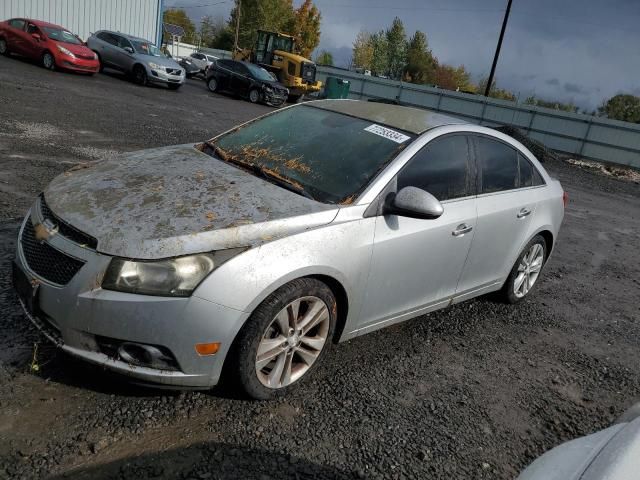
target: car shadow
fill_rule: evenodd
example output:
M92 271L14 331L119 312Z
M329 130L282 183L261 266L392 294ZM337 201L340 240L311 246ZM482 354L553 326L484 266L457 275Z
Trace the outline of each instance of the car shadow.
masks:
M33 66L33 67L42 69L43 72L58 73L73 75L84 77L90 76L89 72L83 72L70 70L66 70L58 68L53 72L44 68L38 59L36 60L16 54L11 53L10 55L5 57L15 61L18 61L24 64Z
M76 480L100 480L130 478L150 478L237 479L247 480L278 479L293 479L297 480L326 479L344 480L358 478L357 474L329 466L323 466L288 454L226 443L210 442L200 442L188 446L122 458L106 463L84 466L61 473L44 477L50 480L59 480L72 478Z

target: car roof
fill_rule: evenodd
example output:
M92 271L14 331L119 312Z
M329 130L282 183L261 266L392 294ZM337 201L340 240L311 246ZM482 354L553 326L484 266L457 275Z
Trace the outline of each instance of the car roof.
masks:
M58 28L69 31L68 29L59 25L43 21L30 19L28 18L16 17L18 18L13 18L10 20L24 20L29 23L31 23L37 26L44 27L53 27Z
M103 32L115 34L123 37L129 40L133 40L145 42L150 44L154 44L154 43L148 40L128 34L120 32L107 30L101 30L95 33L98 33Z
M386 103L344 99L339 100L328 99L309 102L312 106L356 117L416 134L420 134L433 128L445 125L468 124L468 122L458 118L433 112L428 110Z

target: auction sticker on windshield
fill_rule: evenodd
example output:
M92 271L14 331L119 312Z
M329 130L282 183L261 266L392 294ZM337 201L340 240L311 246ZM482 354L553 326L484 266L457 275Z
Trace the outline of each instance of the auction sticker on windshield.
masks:
M411 138L397 131L375 124L373 124L363 129L369 132L383 137L393 141L397 143L403 143Z

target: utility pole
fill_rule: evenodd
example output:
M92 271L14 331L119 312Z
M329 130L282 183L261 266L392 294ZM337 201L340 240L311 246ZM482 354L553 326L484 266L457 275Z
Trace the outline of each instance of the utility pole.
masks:
M485 91L484 96L489 97L490 91L494 78L497 64L503 40L512 4L512 0L508 0L508 2L504 17L500 34L494 57L494 58L490 74L487 83Z
M241 0L237 0L236 9L236 20L235 31L234 48L233 52L234 56L235 54L238 50L239 46L238 47L239 32L240 22L241 4Z

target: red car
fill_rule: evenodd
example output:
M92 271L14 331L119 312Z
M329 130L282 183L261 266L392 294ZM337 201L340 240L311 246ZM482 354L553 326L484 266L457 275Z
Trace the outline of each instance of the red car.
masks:
M0 23L0 54L15 53L39 61L45 68L53 70L57 68L79 72L93 74L99 71L100 65L97 55L92 51L75 35L62 27L45 22L27 19L15 18Z

